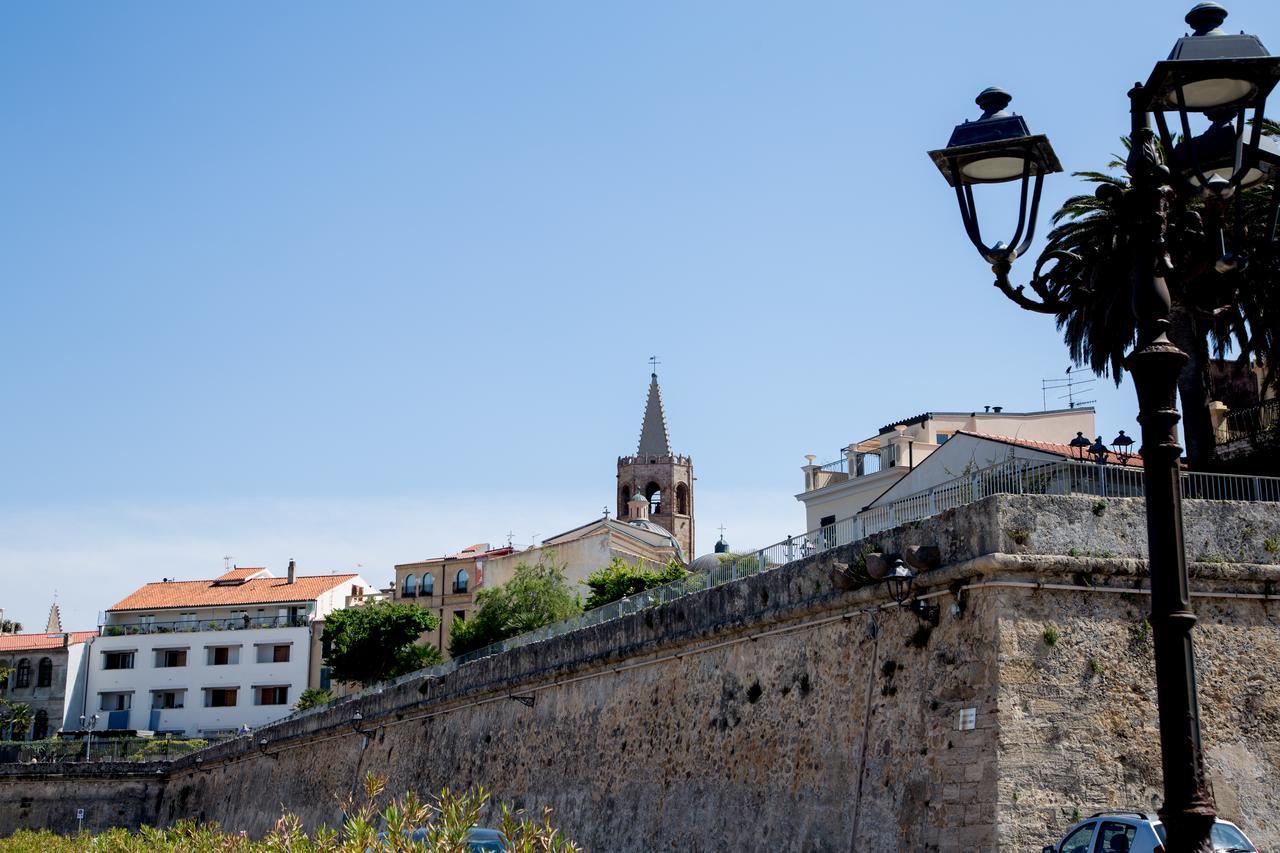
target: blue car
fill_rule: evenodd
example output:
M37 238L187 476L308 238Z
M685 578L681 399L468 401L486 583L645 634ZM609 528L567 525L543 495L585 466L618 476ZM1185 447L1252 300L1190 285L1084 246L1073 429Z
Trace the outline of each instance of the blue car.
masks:
M503 833L494 829L479 827L473 827L468 830L467 837L468 850L474 853L504 853L510 849L510 843ZM406 833L410 840L418 842L426 842L429 838L427 829L419 828ZM387 839L387 833L383 832L378 835L379 842Z

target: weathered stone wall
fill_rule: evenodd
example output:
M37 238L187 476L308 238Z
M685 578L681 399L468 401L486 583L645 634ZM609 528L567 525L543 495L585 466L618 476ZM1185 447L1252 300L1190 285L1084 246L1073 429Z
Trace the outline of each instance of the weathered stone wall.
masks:
M886 605L881 587L842 592L832 582L829 561L857 562L855 547L750 578L563 637L467 665L441 680L416 680L265 728L266 749L243 739L176 761L152 813L143 807L156 792L147 788L121 823L194 816L260 834L285 807L312 825L338 822L338 803L369 770L389 776L390 791L483 785L497 797L533 810L551 806L557 823L590 850L1026 850L1048 842L1077 814L1105 808L1150 808L1159 793L1158 744L1146 609L1142 503L1066 498L997 497L875 537L874 546L890 554L914 543L939 545L943 567L922 575L917 587L943 607L939 627L927 631L912 613ZM1280 656L1276 602L1263 600L1280 575L1273 548L1280 535L1280 514L1274 506L1188 502L1188 552L1210 560L1193 565L1201 622L1197 634L1206 745L1219 804L1265 848L1280 845L1280 711L1274 663ZM57 822L88 780L42 780L27 811ZM972 731L956 725L966 707L977 712ZM0 782L0 814L18 792ZM357 706L364 716L359 734L350 721ZM534 697L531 709L510 696Z
M86 765L0 765L0 837L5 837L20 829L56 828L63 832L74 833L79 823L76 818L77 809L84 809L83 828L96 833L114 826L135 826L158 823L161 798L165 788L165 765L161 763L104 763Z

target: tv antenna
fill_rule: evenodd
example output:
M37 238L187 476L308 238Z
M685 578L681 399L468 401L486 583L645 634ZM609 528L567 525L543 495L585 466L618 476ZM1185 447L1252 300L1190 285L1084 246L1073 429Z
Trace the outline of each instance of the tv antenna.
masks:
M1047 401L1050 392L1054 392L1055 401L1066 401L1066 407L1072 409L1093 404L1097 399L1079 399L1083 396L1094 393L1095 378L1091 376L1083 378L1073 372L1072 366L1068 366L1063 378L1042 379L1042 410L1048 410Z

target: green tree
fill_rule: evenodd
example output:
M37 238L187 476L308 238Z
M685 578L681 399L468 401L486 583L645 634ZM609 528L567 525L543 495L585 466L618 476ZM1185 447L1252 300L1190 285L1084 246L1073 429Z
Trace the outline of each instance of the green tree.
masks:
M330 690L321 688L307 688L303 690L294 706L294 710L299 711L303 711L326 704L334 699L334 695Z
M477 608L469 620L454 619L448 650L454 657L567 618L581 612L581 604L565 578L565 565L554 563L554 553L545 553L536 564L520 563L516 566L512 579L500 586L479 591L476 596Z
M342 682L367 685L393 678L439 662L441 658L439 650L433 645L419 642L421 635L439 627L440 619L428 611L411 604L388 601L338 610L327 616L322 639L328 650L324 660L332 669L333 677Z
M1211 395L1209 368L1211 356L1222 358L1232 349L1242 359L1257 357L1267 368L1266 384L1275 385L1280 350L1280 270L1275 247L1268 242L1271 226L1264 214L1270 187L1263 185L1242 191L1239 218L1232 203L1208 202L1199 198L1175 202L1169 218L1168 247L1172 266L1163 273L1171 295L1169 339L1190 356L1178 384L1184 418L1183 430L1189 463L1197 469L1214 466L1215 438L1207 406ZM1053 315L1076 365L1088 365L1098 376L1110 376L1119 386L1124 373L1124 359L1136 340L1137 330L1132 308L1130 227L1135 203L1125 163L1117 158L1109 164L1119 175L1084 171L1075 175L1097 186L1096 193L1069 198L1056 213L1031 286L1044 302L1018 301L1023 306ZM1219 265L1222 233L1232 257ZM1275 136L1280 127L1269 121L1265 132Z
M681 579L690 573L674 557L663 568L654 570L631 564L616 556L608 566L594 572L584 582L591 590L584 607L590 610L655 587Z
M0 619L0 634L16 634L23 632L23 626L21 623L7 619Z

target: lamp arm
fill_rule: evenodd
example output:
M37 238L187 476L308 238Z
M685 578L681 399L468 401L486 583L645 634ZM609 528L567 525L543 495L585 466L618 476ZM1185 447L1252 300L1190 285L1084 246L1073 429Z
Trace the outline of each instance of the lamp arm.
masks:
M1048 286L1051 276L1042 269L1049 260L1080 262L1080 256L1068 251L1058 250L1050 250L1041 255L1036 264L1029 286L1038 299L1029 297L1025 292L1026 286L1013 286L1008 277L1013 257L999 260L991 266L997 277L994 285L1008 298L1023 309L1043 314L1056 314L1068 311L1078 306L1080 300L1076 298L1064 299L1051 291Z

